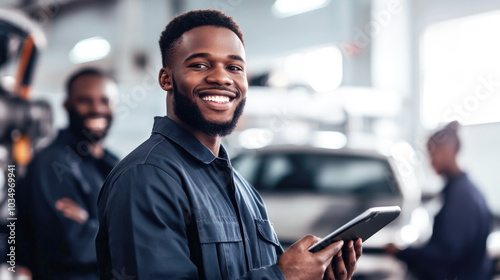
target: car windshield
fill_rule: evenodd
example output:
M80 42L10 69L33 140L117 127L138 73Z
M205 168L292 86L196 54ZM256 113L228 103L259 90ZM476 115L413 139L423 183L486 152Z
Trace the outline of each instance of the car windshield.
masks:
M396 193L397 189L392 170L387 160L378 158L354 155L301 152L281 152L267 153L242 154L233 160L233 165L237 171L261 192L290 192L294 191L313 192L325 192L341 194L389 194Z

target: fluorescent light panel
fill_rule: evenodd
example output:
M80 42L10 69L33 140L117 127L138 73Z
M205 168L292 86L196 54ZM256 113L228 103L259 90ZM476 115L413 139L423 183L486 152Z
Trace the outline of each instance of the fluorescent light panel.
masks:
M326 6L330 3L330 0L276 0L272 8L272 11L275 16L281 18L287 17L303 13L322 8Z
M103 59L105 57L110 53L111 47L109 42L105 39L101 37L93 37L86 39L82 40L77 43L70 52L69 57L70 61L76 64L92 61Z

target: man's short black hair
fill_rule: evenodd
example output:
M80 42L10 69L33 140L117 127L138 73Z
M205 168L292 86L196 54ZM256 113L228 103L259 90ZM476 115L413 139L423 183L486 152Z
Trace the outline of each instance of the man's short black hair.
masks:
M244 45L243 35L241 29L233 19L220 11L207 9L209 10L196 10L187 12L177 16L170 21L162 32L159 40L159 44L162 57L162 61L163 67L165 67L168 59L173 53L175 44L184 33L194 28L208 25L222 27L229 29L236 34Z
M458 131L460 124L456 121L452 121L443 128L437 131L431 135L428 141L428 148L430 149L434 148L439 145L448 144L452 145L456 153L460 150L461 143L458 135Z
M114 81L114 78L108 73L100 69L92 67L87 67L78 70L71 75L67 80L65 89L66 91L66 96L69 97L70 95L71 87L76 80L81 77L84 76L90 75L91 76L96 76L106 78L108 78Z

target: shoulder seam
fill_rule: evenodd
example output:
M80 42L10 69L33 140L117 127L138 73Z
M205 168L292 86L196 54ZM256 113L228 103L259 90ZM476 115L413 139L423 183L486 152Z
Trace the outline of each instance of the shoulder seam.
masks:
M146 156L145 156L143 161L142 164L146 164L146 163L154 149L160 144L165 141L165 138L160 138L162 139L155 144L153 146L148 152Z

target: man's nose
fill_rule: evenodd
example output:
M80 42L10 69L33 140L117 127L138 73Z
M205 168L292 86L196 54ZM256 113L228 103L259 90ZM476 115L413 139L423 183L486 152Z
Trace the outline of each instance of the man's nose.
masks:
M207 76L206 79L207 82L212 84L225 85L230 85L234 82L233 81L226 69L222 66L216 66L209 71Z
M90 111L91 113L98 114L107 113L109 110L109 105L104 102L103 102L100 100L94 100L91 102Z

